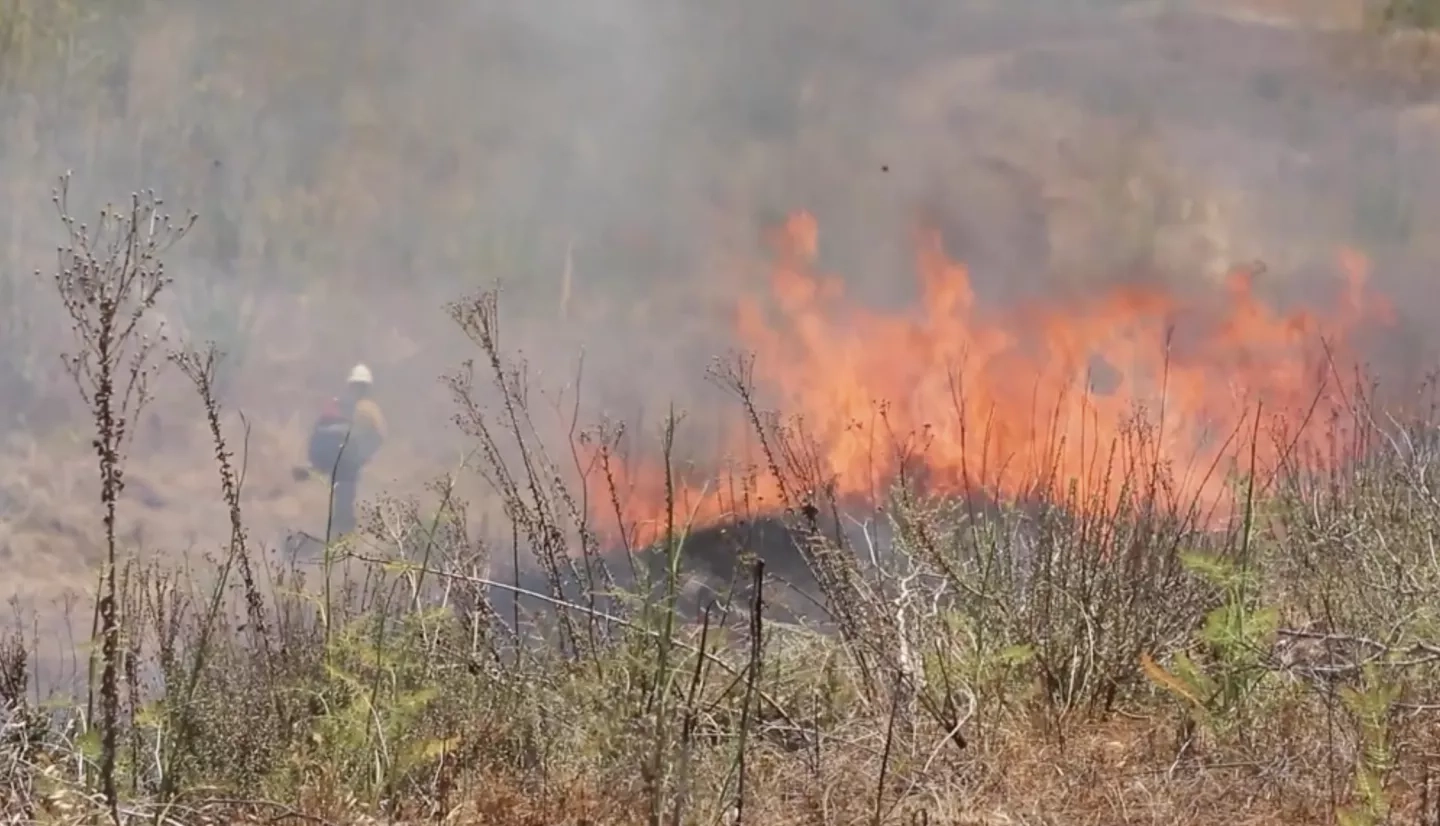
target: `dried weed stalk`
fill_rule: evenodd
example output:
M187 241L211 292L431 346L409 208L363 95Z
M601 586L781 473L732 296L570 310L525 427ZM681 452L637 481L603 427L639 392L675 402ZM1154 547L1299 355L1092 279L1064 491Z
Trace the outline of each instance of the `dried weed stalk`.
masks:
M127 209L104 207L94 228L73 217L68 200L69 179L66 175L52 197L67 235L58 252L54 284L71 322L77 348L62 359L90 413L96 431L93 446L98 460L106 558L98 607L101 638L101 723L103 727L100 774L102 790L117 823L120 817L115 776L120 707L120 627L117 579L117 507L124 485L126 450L134 423L148 400L150 383L159 367L150 358L158 342L145 332L141 322L169 281L160 257L193 226L194 217L177 226L162 209L163 202L151 193L132 195Z

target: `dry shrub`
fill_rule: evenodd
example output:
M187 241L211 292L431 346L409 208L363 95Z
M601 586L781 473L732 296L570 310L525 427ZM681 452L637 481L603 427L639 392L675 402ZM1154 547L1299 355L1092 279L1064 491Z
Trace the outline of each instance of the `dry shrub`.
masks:
M614 431L601 427L556 444L534 408L525 371L501 345L499 298L488 291L451 307L479 355L449 382L475 453L433 486L431 501L388 499L373 504L364 535L326 544L319 559L266 560L250 533L238 443L248 437L223 414L218 353L182 345L167 355L193 390L208 431L229 538L179 570L134 558L120 542L123 429L90 384L79 385L97 415L107 542L95 636L99 701L40 706L19 689L26 658L0 648L0 762L16 780L3 790L7 816L310 817L330 822L430 817L476 822L981 822L1112 820L1145 823L1378 822L1426 807L1430 770L1421 744L1432 734L1440 650L1432 608L1440 582L1429 547L1435 519L1433 416L1390 420L1368 394L1351 395L1353 427L1327 457L1290 456L1262 486L1253 465L1236 481L1247 505L1229 531L1202 524L1151 454L1143 420L1116 448L1102 488L1086 495L1037 479L1023 498L996 498L980 475L961 496L926 490L918 466L880 502L847 502L829 494L803 430L757 407L744 363L718 373L754 426L761 467L782 501L766 518L788 530L787 542L744 544L736 556L691 535L674 471L667 471L668 511L653 542L617 559L592 515L623 496L591 454L619 462ZM152 301L117 313L112 287L163 284L162 270L108 269L102 254L62 271L61 288L93 358L109 353L90 322L144 317ZM501 520L477 535L455 490L464 474L477 474L498 493ZM822 622L777 622L787 586L776 576L805 570L816 590ZM681 577L695 573L715 595L681 606ZM674 418L661 431L663 467L673 468ZM493 563L508 557L517 580L500 582ZM145 377L144 362L102 359L73 366L128 364Z

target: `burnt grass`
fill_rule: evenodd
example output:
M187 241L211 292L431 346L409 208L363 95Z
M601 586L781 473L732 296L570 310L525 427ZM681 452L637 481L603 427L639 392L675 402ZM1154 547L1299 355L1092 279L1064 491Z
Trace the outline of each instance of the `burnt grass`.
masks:
M755 562L764 564L763 611L767 621L806 625L820 631L827 627L823 593L803 552L808 531L794 520L775 515L764 515L751 519L736 519L698 527L673 539L676 569L674 611L679 622L699 624L708 608L716 620L723 615L742 623L754 605ZM622 548L611 548L603 557L612 585L598 569L564 576L561 582L562 601L611 616L621 614L637 596L661 605L670 591L668 545L662 539L630 553ZM518 607L521 616L532 619L553 616L557 608L550 578L536 565L523 563L517 576L511 571L497 578L503 581L489 588L489 598L500 618L513 618Z

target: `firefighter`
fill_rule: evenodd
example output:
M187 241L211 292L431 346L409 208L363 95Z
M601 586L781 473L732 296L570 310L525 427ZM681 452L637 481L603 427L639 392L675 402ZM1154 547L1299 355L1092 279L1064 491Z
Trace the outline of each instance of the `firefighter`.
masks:
M335 538L354 532L356 526L355 502L360 474L385 440L385 423L379 408L372 398L373 376L365 364L357 364L351 369L344 394L329 401L312 428L308 448L310 467L330 479L332 503L328 533Z

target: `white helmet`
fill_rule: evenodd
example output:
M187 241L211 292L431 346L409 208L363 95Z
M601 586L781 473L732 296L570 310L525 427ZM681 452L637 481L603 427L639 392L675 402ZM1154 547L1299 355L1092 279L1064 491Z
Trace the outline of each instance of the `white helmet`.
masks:
M371 371L365 364L361 363L354 366L349 374L347 381L352 384L373 384L373 377Z

